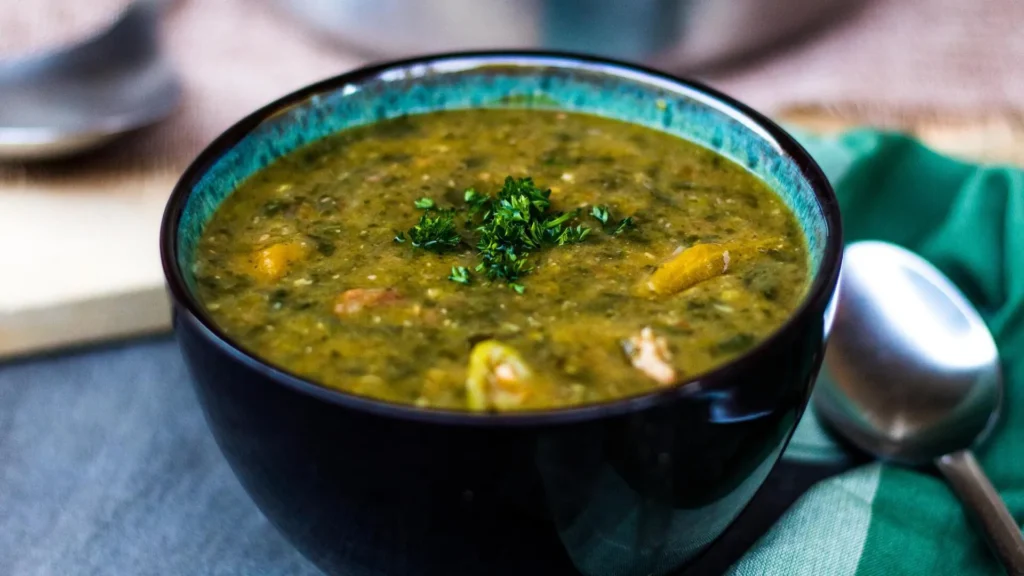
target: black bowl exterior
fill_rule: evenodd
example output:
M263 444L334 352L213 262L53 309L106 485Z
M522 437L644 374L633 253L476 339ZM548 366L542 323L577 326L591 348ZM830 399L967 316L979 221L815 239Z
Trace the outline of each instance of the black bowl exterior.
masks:
M263 512L295 546L328 574L462 575L587 574L661 574L680 567L718 536L747 504L781 454L804 408L823 354L824 308L812 311L792 334L744 363L730 376L730 385L715 387L713 393L681 394L635 413L541 426L450 425L439 421L406 419L347 408L283 385L266 372L239 361L233 351L218 344L187 310L176 309L175 327L209 425L232 468Z
M174 327L208 422L227 460L260 509L300 551L331 575L536 575L581 573L594 576L667 574L692 560L738 516L779 459L804 410L823 356L831 301L836 289L843 246L837 201L824 175L802 147L770 120L710 88L642 68L586 56L544 53L513 53L520 56L553 55L638 71L702 91L745 115L778 143L811 183L829 231L824 256L804 302L778 331L737 359L694 380L654 394L600 405L523 415L485 416L416 409L377 402L322 388L267 365L233 344L206 316L185 285L177 263L177 232L184 202L207 167L253 127L298 100L390 66L386 64L334 78L287 96L240 121L204 151L183 176L168 204L161 233L161 254L174 308ZM485 58L512 52L447 55L459 58ZM399 66L439 57L427 57L393 64Z

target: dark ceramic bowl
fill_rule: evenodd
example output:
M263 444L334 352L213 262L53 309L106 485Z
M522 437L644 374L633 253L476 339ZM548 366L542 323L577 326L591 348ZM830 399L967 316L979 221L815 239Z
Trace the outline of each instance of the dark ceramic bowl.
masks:
M209 425L230 465L262 511L296 547L329 574L444 575L665 574L688 563L725 530L747 504L779 458L805 408L823 353L841 258L840 222L835 196L819 168L790 136L760 114L704 86L630 65L581 56L508 52L440 55L368 67L302 89L247 116L212 143L185 172L169 200L161 234L161 257L173 302L175 329ZM671 389L607 403L535 413L492 415L427 410L367 399L318 386L250 355L216 326L195 297L190 264L196 240L209 216L240 182L281 155L333 132L399 115L468 107L529 107L587 112L640 124L687 138L728 156L768 182L797 214L810 247L813 278L803 304L777 332L742 357Z

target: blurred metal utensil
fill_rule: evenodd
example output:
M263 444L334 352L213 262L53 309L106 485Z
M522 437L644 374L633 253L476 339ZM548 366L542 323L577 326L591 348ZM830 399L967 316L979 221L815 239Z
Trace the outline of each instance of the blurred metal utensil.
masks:
M177 106L181 93L180 81L160 51L157 27L160 13L169 0L137 0L104 32L84 42L51 53L0 62L0 160L40 160L73 154L99 145L125 132L154 123L168 115Z
M273 0L278 6L306 25L360 49L386 57L418 53L497 48L539 48L585 52L616 58L638 61L673 70L689 68L742 55L779 42L831 19L865 0Z
M860 448L879 457L908 465L936 464L984 532L992 548L1012 576L1024 576L1024 536L971 452L971 447L984 439L997 419L1004 391L997 349L991 334L971 304L942 273L917 255L884 242L861 242L849 245L845 251L837 311L825 360L828 377L821 379L815 393L815 408L830 426Z

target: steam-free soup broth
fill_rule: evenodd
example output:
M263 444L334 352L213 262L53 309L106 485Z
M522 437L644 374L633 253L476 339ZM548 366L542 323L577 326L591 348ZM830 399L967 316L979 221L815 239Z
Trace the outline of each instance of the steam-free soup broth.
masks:
M594 116L550 111L493 109L441 112L404 117L338 133L287 155L245 181L223 203L206 226L195 255L194 274L200 298L216 323L245 349L271 363L327 387L384 400L429 407L491 411L542 409L611 400L669 386L711 369L746 351L779 327L799 303L807 285L808 255L802 232L789 208L756 176L714 152L654 130Z

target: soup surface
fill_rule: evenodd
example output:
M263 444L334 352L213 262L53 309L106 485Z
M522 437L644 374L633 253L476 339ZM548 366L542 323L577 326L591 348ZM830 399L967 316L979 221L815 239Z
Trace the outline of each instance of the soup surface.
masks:
M780 326L801 300L807 285L808 258L805 240L793 214L761 180L718 154L655 130L588 115L528 110L468 110L410 116L339 133L287 155L248 179L224 201L205 228L195 256L194 273L200 299L219 326L246 349L270 362L323 385L385 400L451 409L494 410L544 409L612 399L657 389L708 370L745 351Z

